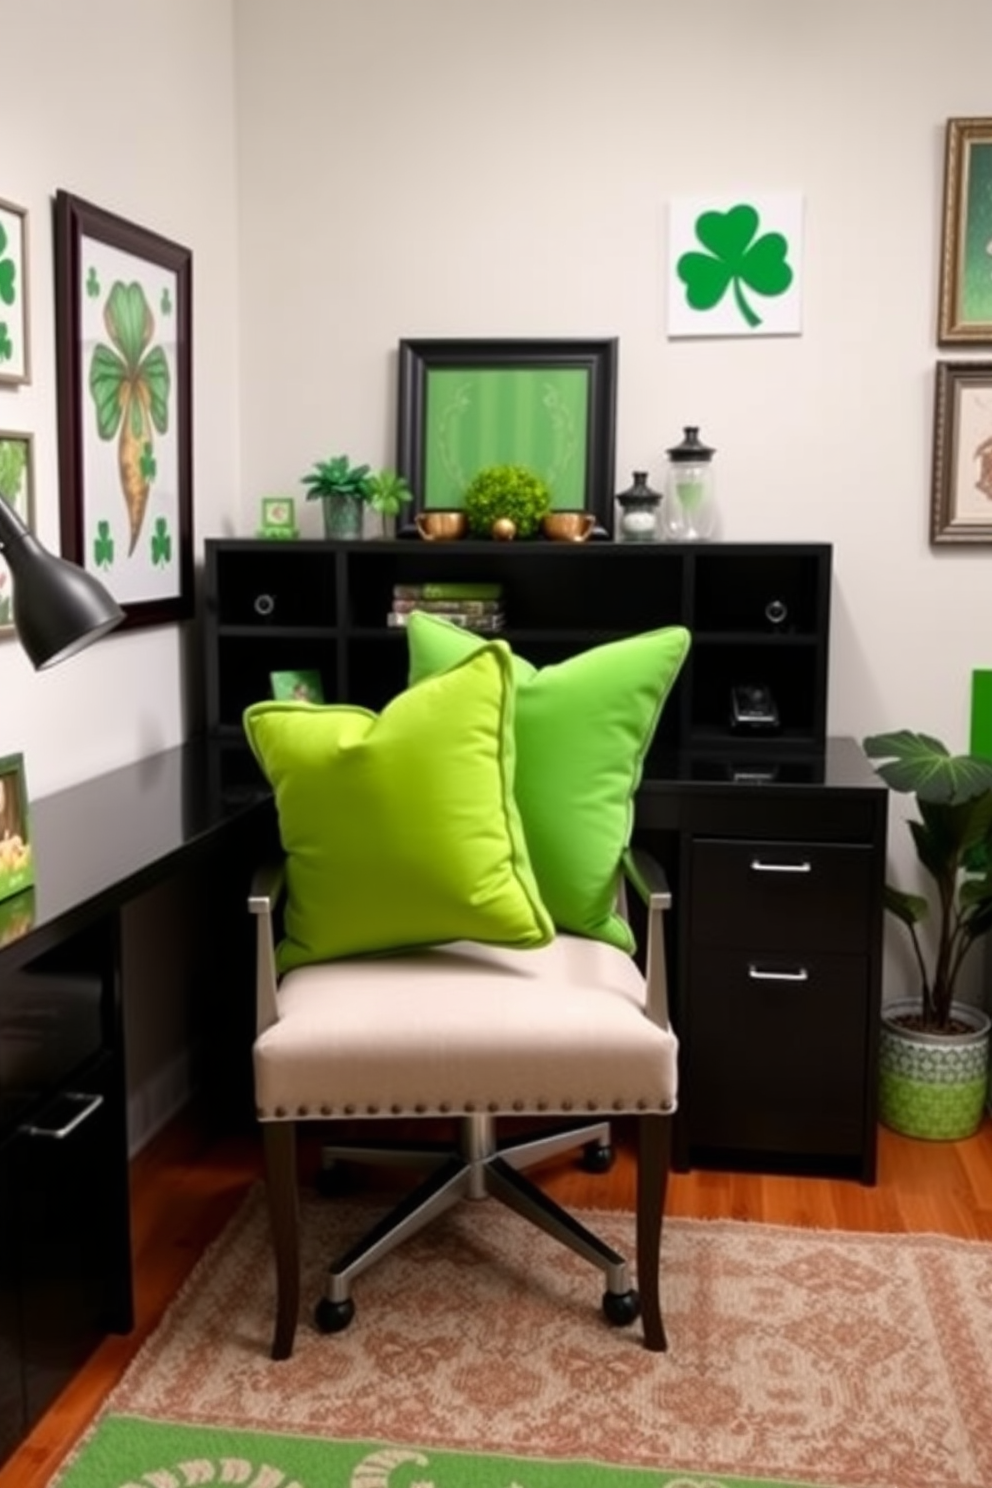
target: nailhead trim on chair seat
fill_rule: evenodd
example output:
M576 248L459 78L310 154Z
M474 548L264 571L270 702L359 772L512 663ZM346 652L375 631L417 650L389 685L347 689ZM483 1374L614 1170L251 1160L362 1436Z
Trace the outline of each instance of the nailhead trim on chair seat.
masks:
M256 1114L258 1121L285 1120L333 1119L340 1116L351 1116L356 1114L354 1106L349 1104L338 1109L326 1103L313 1111L303 1105L293 1112L278 1106L271 1110L257 1105ZM486 1109L488 1114L522 1114L526 1115L571 1114L574 1110L574 1102L563 1102L552 1106L545 1100L527 1103L516 1099L508 1109L495 1102L487 1102ZM677 1107L676 1101L663 1101L654 1106L642 1099L629 1106L615 1100L611 1105L612 1112L630 1114L655 1110L662 1114L673 1114ZM388 1113L389 1117L452 1115L452 1108L447 1102L434 1108L419 1102L414 1108L406 1109L398 1105L391 1106ZM476 1103L467 1103L459 1114L474 1114L477 1109ZM381 1115L378 1107L368 1107L367 1115ZM599 1110L598 1105L589 1102L587 1109L593 1113Z

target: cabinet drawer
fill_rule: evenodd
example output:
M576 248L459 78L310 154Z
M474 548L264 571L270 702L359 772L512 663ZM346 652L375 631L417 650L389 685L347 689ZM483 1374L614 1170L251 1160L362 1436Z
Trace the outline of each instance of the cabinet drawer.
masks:
M693 1146L789 1153L855 1155L863 1148L867 1089L867 1054L869 1023L868 962L862 957L818 952L798 957L749 955L743 951L694 946L691 955L692 996L684 1060L684 1102Z
M818 843L697 839L692 845L691 940L723 946L798 953L817 950L845 953L867 952L870 942L873 904L872 875L874 860L871 847Z

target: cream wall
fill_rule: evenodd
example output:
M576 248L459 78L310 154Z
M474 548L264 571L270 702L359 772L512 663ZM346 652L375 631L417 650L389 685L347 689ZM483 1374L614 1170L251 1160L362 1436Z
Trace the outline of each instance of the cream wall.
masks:
M395 347L402 336L620 337L617 489L640 467L661 482L664 450L692 422L714 446L724 537L742 540L827 540L835 546L829 730L856 736L905 725L942 735L953 749L968 748L970 671L992 664L992 548L931 551L928 540L936 308L945 119L991 113L992 6L985 0L710 1L703 6L639 0L238 0L235 17L241 266L243 531L251 531L261 493L292 490L315 457L342 450L375 463L393 458ZM668 342L664 329L665 209L675 195L798 190L806 200L804 328L801 338ZM900 798L893 798L892 859L901 876L916 873ZM898 976L908 939L891 925L888 976ZM316 510L306 507L307 530L318 531Z
M0 427L35 433L38 534L59 544L50 199L59 186L185 243L194 250L194 481L196 553L207 535L254 531L259 495L292 490L315 457L342 449L376 463L393 457L395 345L402 336L620 337L617 486L642 466L660 481L663 449L692 421L714 446L726 538L830 540L836 552L829 728L838 734L914 725L966 747L970 669L989 664L989 549L929 550L928 507L943 130L948 115L991 114L992 9L986 0L838 0L830 6L787 0L717 0L695 7L648 0L166 0L154 7L114 0L0 0L2 195L30 209L33 385L0 392ZM195 629L164 626L111 637L66 667L35 675L14 643L0 641L0 752L24 750L32 794L38 795L180 740L198 720ZM806 202L805 328L800 339L670 343L663 332L665 204L680 192L801 190Z
M928 543L929 470L944 120L950 115L991 114L992 7L987 0L841 0L825 6L788 0L715 0L696 6L653 0L238 0L236 14L241 268L244 531L252 528L259 494L292 489L314 457L342 449L375 463L393 457L395 345L402 336L619 336L618 489L636 466L661 479L664 449L692 422L714 446L726 538L829 541L836 545L830 728L839 734L915 725L967 747L969 671L992 662L992 549L931 552ZM665 204L678 193L801 190L806 202L805 328L801 338L668 342L662 295Z
M37 533L58 551L59 523L51 200L59 187L187 245L193 250L195 539L197 547L239 506L237 241L232 0L173 0L154 6L119 0L0 0L3 83L0 89L0 196L29 209L32 383L21 389L0 388L0 429L34 433ZM0 753L23 751L31 794L37 796L180 741L198 704L183 654L192 648L192 627L172 625L113 635L69 664L36 675L13 640L0 640Z

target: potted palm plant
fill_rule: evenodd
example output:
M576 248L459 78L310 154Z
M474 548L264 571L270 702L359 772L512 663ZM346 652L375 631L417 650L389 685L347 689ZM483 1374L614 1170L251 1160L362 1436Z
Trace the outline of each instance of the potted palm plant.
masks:
M973 755L952 755L937 738L907 730L866 737L862 746L891 790L913 794L919 817L908 822L917 857L932 886L932 897L885 885L885 908L909 930L918 985L916 997L883 1007L880 1058L880 1118L890 1127L913 1136L954 1139L970 1135L980 1124L988 1090L990 1018L980 1009L958 999L959 978L971 950L992 928L992 761ZM932 918L931 934L924 940L923 926Z

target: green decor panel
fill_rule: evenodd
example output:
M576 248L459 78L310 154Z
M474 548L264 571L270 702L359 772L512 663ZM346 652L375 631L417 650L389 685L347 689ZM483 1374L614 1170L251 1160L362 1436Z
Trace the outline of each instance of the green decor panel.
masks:
M591 374L584 368L536 368L436 369L431 371L427 383L425 467L425 507L442 509L461 508L466 485L480 469L505 463L524 465L543 478L551 489L553 507L560 510L586 507L586 458Z

